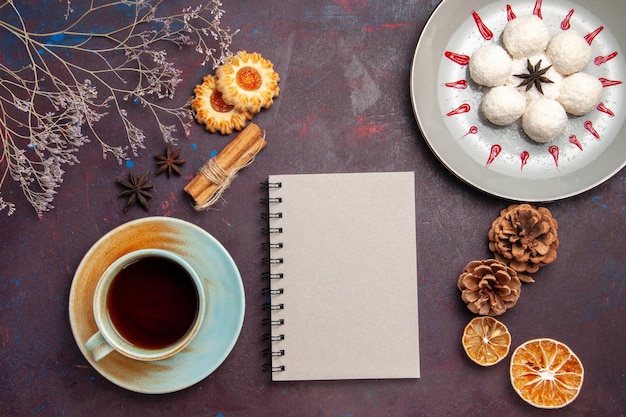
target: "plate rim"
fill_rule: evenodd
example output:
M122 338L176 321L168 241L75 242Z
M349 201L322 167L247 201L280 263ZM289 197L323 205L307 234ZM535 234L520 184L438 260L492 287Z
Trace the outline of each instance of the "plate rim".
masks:
M467 162L459 163L452 162L448 151L439 143L429 127L428 121L434 116L441 117L438 106L432 106L432 97L437 97L437 74L445 50L438 50L429 54L439 58L431 60L420 59L428 46L429 36L436 37L433 33L439 30L437 18L448 10L456 10L459 6L470 11L496 2L498 0L475 0L470 3L463 0L442 0L433 11L427 20L420 34L413 56L410 72L410 91L411 103L418 126L427 145L442 165L463 182L487 194L507 200L522 202L547 202L560 200L584 193L610 179L626 166L626 121L622 124L615 138L603 151L584 167L568 174L546 179L525 179L512 177L487 169L469 157ZM427 84L420 70L430 62L432 75ZM589 181L588 176L583 173L591 168L594 168L602 172L593 176L593 180ZM608 155L609 160L615 161L610 164L598 163L599 155ZM576 185L567 189L563 187L563 180L571 178ZM521 192L520 189L538 189L538 192ZM626 36L617 37L621 47ZM428 102L421 106L419 94ZM452 137L448 129L444 129L446 135ZM557 183L551 187L546 187L546 183ZM466 152L458 145L455 150ZM430 109L436 109L436 115Z

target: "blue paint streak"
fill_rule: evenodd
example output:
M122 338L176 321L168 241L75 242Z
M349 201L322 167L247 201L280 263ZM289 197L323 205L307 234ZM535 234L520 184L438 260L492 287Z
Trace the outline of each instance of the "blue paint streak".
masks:
M597 203L598 202L602 199L601 198L600 196L594 196L593 198L592 196L592 201Z
M213 149L215 150L212 150L210 154L210 158L212 158L216 156L217 154L217 150Z
M191 149L194 150L198 149L197 148L197 144L193 143L191 145Z
M59 34L55 34L50 37L50 41L55 42L61 42L65 37L66 36L62 33L57 33Z
M134 2L127 2L127 3L114 6L114 10L115 10L124 14L128 17L132 17L134 14L134 9L135 5Z
M66 35L63 33L57 33L47 37L42 37L42 41L47 45L55 46L56 45L62 46L71 45L75 45L88 40L90 36L86 35Z
M134 166L134 162L132 160L128 159L125 164L128 168L132 168Z

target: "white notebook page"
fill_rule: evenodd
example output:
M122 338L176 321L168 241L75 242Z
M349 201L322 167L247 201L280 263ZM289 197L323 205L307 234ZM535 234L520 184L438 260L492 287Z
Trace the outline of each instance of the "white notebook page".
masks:
M272 327L271 334L276 338L284 334L284 340L271 342L271 350L275 352L285 351L283 356L272 356L272 367L285 369L271 374L274 380L355 379L390 378L419 378L418 307L414 176L412 172L376 173L274 175L269 177L269 183L281 183L281 188L269 188L269 197L283 199L280 203L269 203L270 213L282 213L282 218L270 218L270 228L282 228L282 233L270 233L270 243L282 243L282 248L270 249L271 259L282 259L282 263L273 263L270 267L272 274L283 273L283 278L271 280L272 290L282 289L284 293L271 295L271 305L283 305L283 310L272 310L272 320L283 320L284 324Z

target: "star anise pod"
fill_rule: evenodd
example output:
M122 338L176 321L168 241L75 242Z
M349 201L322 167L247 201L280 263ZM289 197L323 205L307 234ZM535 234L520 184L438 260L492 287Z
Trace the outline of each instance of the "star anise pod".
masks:
M519 87L526 86L526 91L529 91L534 85L540 93L543 94L542 83L553 83L553 81L547 78L545 75L552 66L551 64L545 68L541 68L541 64L542 60L539 60L534 66L531 64L529 59L527 59L527 69L528 73L518 74L514 74L515 77L521 78L524 80L517 86Z
M122 197L129 197L124 208L125 213L131 206L138 202L147 210L149 209L148 205L148 201L153 195L147 191L154 187L148 182L150 171L148 171L139 178L130 172L128 181L119 179L116 181L126 189L117 196Z
M173 152L169 144L166 149L165 155L156 155L153 157L157 160L156 164L160 167L157 171L157 176L164 172L168 172L168 177L171 177L175 172L177 175L181 175L181 171L179 165L185 164L186 160L180 158L181 150L179 149L174 151Z

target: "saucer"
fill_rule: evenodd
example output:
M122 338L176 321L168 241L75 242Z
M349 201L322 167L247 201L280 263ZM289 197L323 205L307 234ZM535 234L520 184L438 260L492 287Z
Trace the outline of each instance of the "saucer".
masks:
M183 220L164 217L147 217L122 224L99 239L88 251L80 263L74 276L69 295L69 317L73 334L79 348L89 363L105 378L121 387L136 392L154 394L169 393L184 389L204 379L222 364L233 348L241 331L245 308L245 297L243 285L237 266L227 251L216 239L203 229ZM114 351L99 361L95 362L84 346L86 342L97 330L92 307L94 290L100 276L111 263L126 253L144 248L157 248L171 251L183 257L197 272L203 282L207 301L207 308L203 323L196 337L184 350L167 359L150 362L137 361L126 357Z

